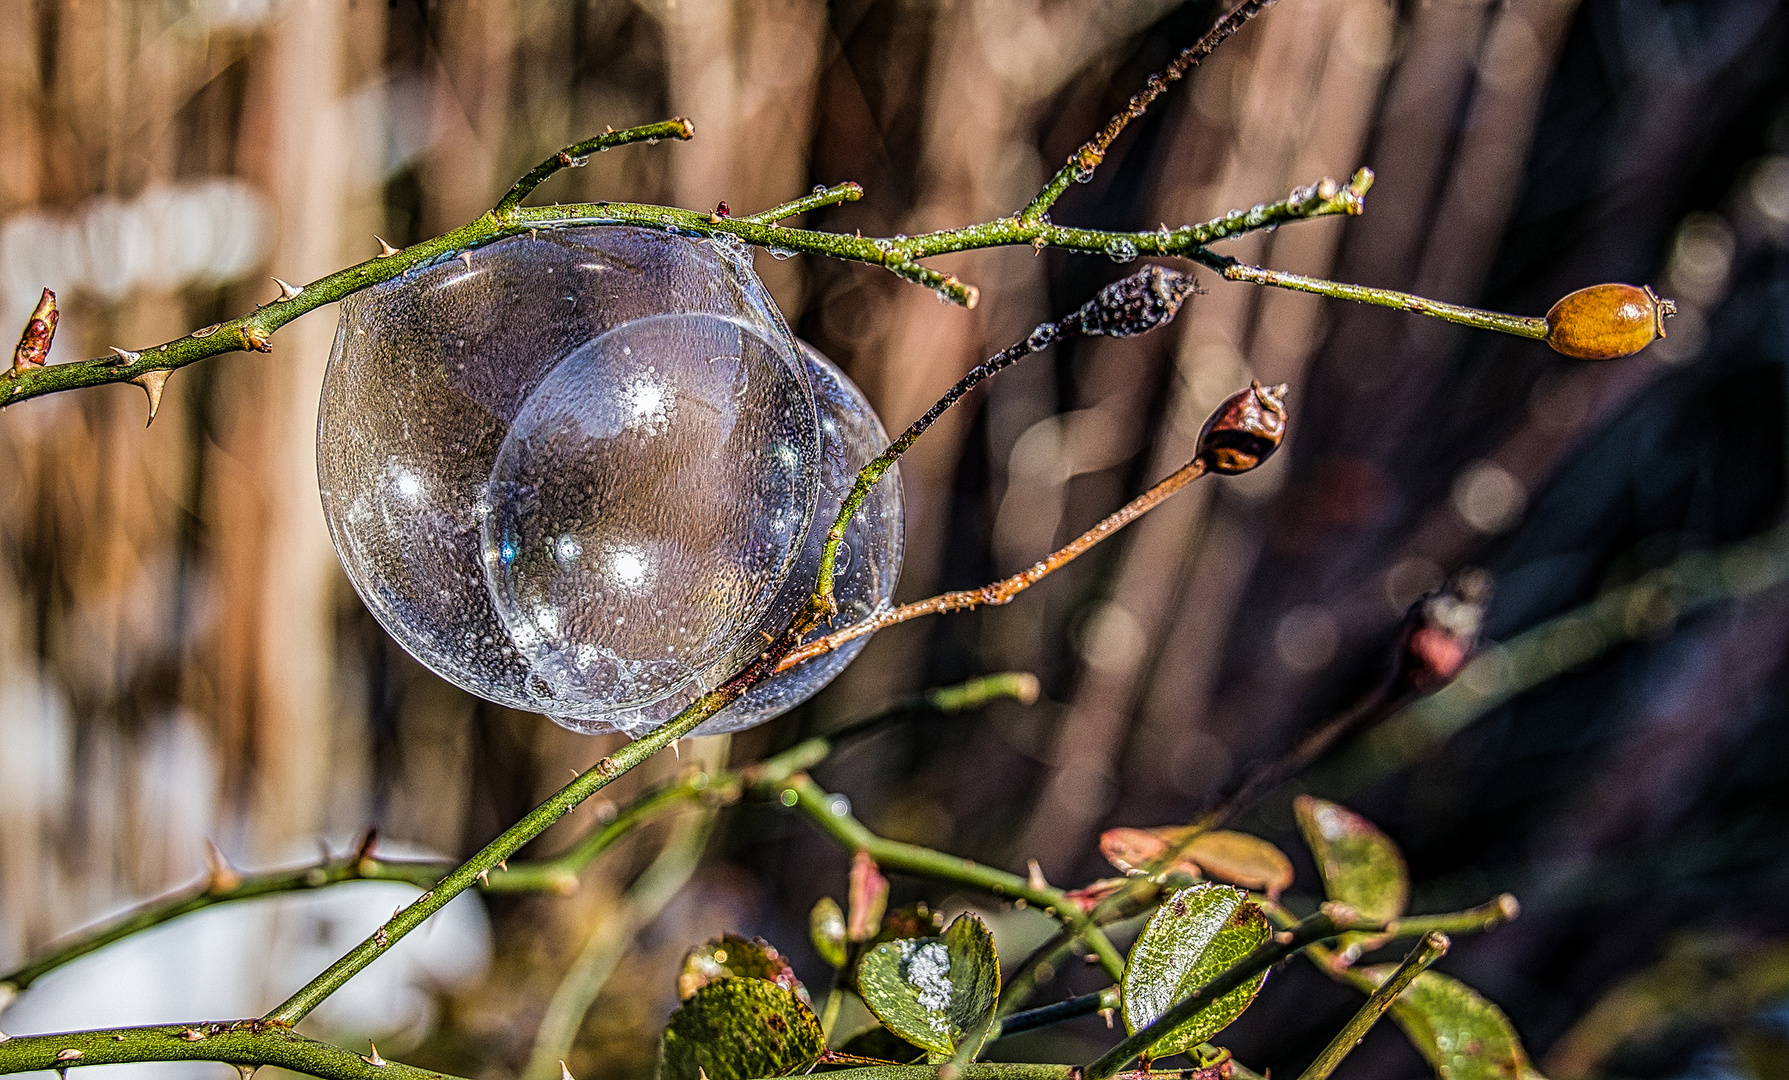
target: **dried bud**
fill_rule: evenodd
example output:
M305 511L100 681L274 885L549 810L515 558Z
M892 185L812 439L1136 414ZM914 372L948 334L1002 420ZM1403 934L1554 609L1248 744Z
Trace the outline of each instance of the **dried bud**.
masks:
M12 370L15 374L22 371L43 366L47 359L59 317L54 293L45 288L16 346Z
M1194 292L1196 284L1190 277L1170 268L1151 264L1138 272L1102 288L1093 299L1062 320L1062 328L1091 336L1127 337L1145 333L1172 320L1188 296Z
M1417 600L1408 611L1400 636L1394 679L1418 693L1432 693L1453 680L1476 650L1491 592L1491 577L1487 572L1475 568L1460 571L1444 587Z
M1284 384L1264 388L1257 380L1247 389L1234 394L1219 405L1202 427L1197 444L1197 454L1212 472L1231 474L1246 472L1260 465L1274 452L1283 438L1286 422L1284 400L1289 388Z
M1659 299L1650 288L1619 284L1602 284L1578 290L1560 299L1549 311L1545 319L1548 331L1546 341L1555 351L1578 359L1597 360L1620 358L1639 352L1653 341L1665 337L1665 319L1676 314L1675 302Z
M881 925L887 905L889 884L867 852L861 850L856 853L849 877L848 906L848 936L851 941L860 942L869 940Z

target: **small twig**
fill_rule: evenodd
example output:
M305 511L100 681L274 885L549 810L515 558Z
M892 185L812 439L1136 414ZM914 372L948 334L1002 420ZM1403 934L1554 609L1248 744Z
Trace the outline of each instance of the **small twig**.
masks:
M637 142L652 144L663 138L685 141L694 137L693 125L686 118L678 117L670 120L616 132L612 130L567 147L543 161L518 180L494 207L492 213L499 218L507 217L540 184L562 169L582 166L590 154Z
M1279 756L1262 762L1247 772L1192 822L1200 832L1224 827L1282 783L1310 767L1344 737L1374 727L1419 698L1438 691L1456 677L1476 650L1490 591L1490 577L1481 570L1460 573L1442 589L1424 595L1411 605L1399 630L1387 675L1355 705L1310 729ZM1182 836L1178 846L1182 850L1196 837Z
M1202 431L1195 458L1061 548L1021 572L973 590L953 591L885 611L796 649L781 663L784 669L832 651L853 640L918 617L1009 603L1016 596L1072 561L1211 470L1233 474L1257 467L1283 438L1285 415L1283 400L1287 387L1264 388L1257 383L1222 402ZM1245 411L1252 420L1271 418L1270 424L1257 430L1235 426L1225 419L1238 409L1239 402L1249 402L1253 411ZM1263 440L1242 466L1231 442L1238 439ZM933 411L940 412L954 399L949 394ZM1034 336L1053 324L1044 324Z
M1202 248L1191 257L1222 274L1228 280L1262 284L1430 316L1453 323L1543 341L1549 332L1545 318L1518 316L1447 303L1393 290L1336 282L1251 265Z
M1117 1008L1121 1005L1118 986L1112 986L1100 991L1075 997L1050 1005L1014 1013L1000 1021L998 1028L991 1034L991 1039L999 1039Z
M1080 336L1126 337L1141 334L1171 321L1193 289L1192 281L1177 271L1154 265L1101 289L1094 298L1060 321L1040 323L1030 334L971 370L862 470L843 502L825 541L810 608L819 616L828 616L837 610L832 598L834 562L847 527L872 488L927 429L970 390L993 375L1021 359L1061 341Z
M977 889L1004 899L1022 900L1061 922L1068 930L1088 945L1112 979L1121 978L1125 958L1074 902L1057 889L1035 886L1023 877L934 850L883 838L864 826L805 774L799 774L778 785L764 785L765 793L799 810L821 829L848 850L867 853L878 867Z
M1102 130L1075 152L1032 201L1018 215L1022 221L1041 218L1072 182L1089 180L1118 136L1131 121L1141 117L1152 102L1251 19L1272 4L1275 0L1245 0L1224 16L1196 42L1182 51L1163 71L1149 79L1144 89L1133 96L1124 109L1113 117Z
M453 864L435 861L384 860L353 853L296 868L247 874L232 870L233 880L212 870L197 883L171 895L148 902L114 920L77 933L30 962L0 977L0 992L21 991L52 970L136 933L215 905L285 893L315 890L350 881L372 880L405 882L427 890L453 870ZM506 869L478 882L479 890L492 893L571 892L579 886L579 873L627 833L664 813L701 802L716 805L736 800L741 789L737 778L694 773L647 791L606 824L591 830L562 853L548 859L509 863Z
M828 206L857 201L863 194L863 188L855 182L849 181L830 187L818 187L810 194L741 219L750 223L773 224L794 216Z
M1162 481L1055 552L1017 574L975 589L950 592L888 610L800 647L781 663L785 669L833 651L851 641L921 616L967 610L982 606L1002 606L1030 587L1067 564L1206 473L1205 461L1195 457Z
M1364 1037L1372 1027L1420 973L1445 954L1450 945L1448 937L1441 932L1429 932L1397 968L1372 994L1362 1007L1301 1075L1299 1080L1325 1080Z

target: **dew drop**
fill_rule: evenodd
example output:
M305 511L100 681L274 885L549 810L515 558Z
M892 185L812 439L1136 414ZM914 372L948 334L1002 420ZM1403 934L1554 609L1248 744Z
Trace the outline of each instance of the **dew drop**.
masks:
M1137 256L1138 252L1136 245L1127 238L1118 237L1107 241L1104 247L1104 253L1113 261L1119 263L1127 263L1134 260Z

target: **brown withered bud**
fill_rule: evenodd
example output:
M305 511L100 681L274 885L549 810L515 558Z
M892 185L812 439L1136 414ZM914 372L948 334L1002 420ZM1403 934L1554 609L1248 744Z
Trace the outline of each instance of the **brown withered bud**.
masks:
M46 288L42 292L39 300L27 323L15 349L12 371L16 373L43 366L47 360L59 318L59 314L54 293Z
M1172 320L1186 299L1195 291L1196 283L1189 276L1170 268L1151 264L1136 273L1105 286L1092 299L1062 320L1059 324L1064 332L1095 336L1128 337L1148 332Z
M1393 679L1404 687L1422 694L1432 693L1453 680L1472 656L1477 646L1491 592L1491 575L1482 569L1468 568L1454 575L1442 588L1421 597L1408 610L1399 637Z
M1252 470L1270 457L1283 439L1287 416L1284 400L1289 388L1284 384L1266 388L1255 380L1249 388L1232 395L1219 405L1201 428L1197 445L1197 455L1211 472L1235 474Z

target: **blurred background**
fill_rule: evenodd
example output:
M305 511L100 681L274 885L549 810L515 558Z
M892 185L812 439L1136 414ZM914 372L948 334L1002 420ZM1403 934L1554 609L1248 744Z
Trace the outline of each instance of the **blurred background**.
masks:
M1349 802L1406 846L1422 912L1518 894L1523 918L1458 946L1442 965L1505 1007L1549 1076L1785 1076L1789 1056L1789 606L1782 521L1789 440L1789 6L1768 0L1281 0L1121 138L1104 169L1061 199L1055 221L1120 229L1199 221L1368 164L1379 175L1363 218L1304 223L1228 245L1241 259L1526 314L1598 281L1650 282L1679 305L1668 339L1629 361L1577 364L1536 344L1213 278L1171 329L1136 340L1075 342L1004 374L933 430L904 465L909 528L902 600L981 583L1030 564L1184 460L1207 410L1251 378L1292 384L1289 443L1255 475L1198 485L1007 608L913 623L881 635L833 687L798 712L695 755L749 761L919 689L1006 668L1037 673L1042 701L896 725L816 771L876 830L1075 886L1107 872L1094 844L1103 827L1184 822L1241 769L1358 697L1385 672L1393 630L1409 601L1466 565L1491 571L1490 662L1265 803L1241 824L1282 843L1316 889L1287 810L1296 787ZM696 141L612 151L550 181L547 200L618 198L756 211L823 183L859 180L865 200L810 216L809 226L881 236L982 221L1021 207L1052 169L1218 13L1204 0L636 0L0 0L0 332L13 333L45 285L65 307L55 361L156 343L274 298L271 274L297 283L474 218L535 160L592 132L684 114ZM272 356L230 355L176 373L152 428L137 387L108 387L28 402L0 418L0 970L22 962L62 933L200 876L207 837L245 868L301 861L376 821L395 850L467 855L612 746L464 696L418 667L379 630L341 574L318 508L312 432L335 313L323 310L280 332ZM604 857L573 896L461 901L353 1007L315 1018L321 1034L380 1036L394 1056L480 1078L517 1076L553 988L666 836L654 827ZM808 258L758 263L792 325L860 382L891 430L908 423L968 367L1129 270L1100 257L1017 249L938 260L982 291L968 313L875 269ZM246 1013L278 1000L405 898L403 887L363 885L270 907L222 908L52 975L0 1017L8 1032ZM824 986L804 928L816 897L843 894L848 858L795 817L748 808L729 813L690 882L626 952L586 1021L570 1067L582 1080L647 1074L683 950L725 929L766 935ZM1294 965L1224 1039L1253 1068L1298 1069L1356 1007L1358 996ZM1400 1034L1382 1026L1342 1069L1349 1078L1423 1075ZM1012 1055L1071 1062L1108 1036L1098 1021L1008 1043ZM604 793L617 800L690 764L689 745ZM986 904L897 878L895 900ZM1000 914L1009 941L1037 940L1038 923ZM540 843L548 851L595 819L592 807ZM1070 973L1044 999L1096 986Z

